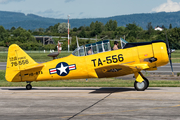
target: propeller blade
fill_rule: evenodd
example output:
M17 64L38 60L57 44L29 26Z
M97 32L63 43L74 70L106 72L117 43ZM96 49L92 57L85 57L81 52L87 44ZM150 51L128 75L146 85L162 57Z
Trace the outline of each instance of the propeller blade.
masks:
M167 36L167 31L166 33L166 41L167 45L168 55L172 54L171 53L169 45L169 42Z
M172 75L174 75L173 68L172 64L171 57L169 57L169 61L171 66ZM170 54L170 56L171 56L171 55Z
M167 31L166 33L166 37L167 49L170 63L172 74L173 75L174 75L172 63L171 58L171 50L169 44L169 42L167 36Z

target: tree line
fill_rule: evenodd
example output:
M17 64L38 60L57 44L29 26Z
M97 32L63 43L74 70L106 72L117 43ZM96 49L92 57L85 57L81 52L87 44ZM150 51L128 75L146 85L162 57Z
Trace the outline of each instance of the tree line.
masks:
M143 42L155 40L166 40L166 34L167 34L171 48L176 49L180 49L180 28L175 27L174 29L170 23L169 28L165 28L164 26L160 26L165 30L161 31L157 31L153 29L155 28L153 27L151 22L147 23L146 30L145 30L134 22L132 23L126 24L126 26L118 26L118 24L116 20L109 20L105 25L101 22L95 21L97 22L93 22L88 26L81 26L78 28L75 27L70 29L70 36L72 37L70 49L73 50L76 48L76 36L80 37L81 38L95 38L103 40L106 39L115 39L119 40L121 36L123 38L124 38L129 42ZM17 44L24 49L28 50L49 49L56 49L56 45L45 45L43 46L41 42L37 41L36 40L33 36L34 35L44 35L55 36L59 36L59 39L55 39L55 43L59 40L63 42L62 46L63 50L67 50L67 39L61 39L61 37L67 37L68 31L67 23L58 23L53 26L49 26L48 28L38 28L34 30L26 30L20 27L17 28L13 27L10 29L6 29L2 26L0 26L0 46L4 46L7 47L12 44ZM94 42L95 41L87 40L80 40L80 45L87 44Z

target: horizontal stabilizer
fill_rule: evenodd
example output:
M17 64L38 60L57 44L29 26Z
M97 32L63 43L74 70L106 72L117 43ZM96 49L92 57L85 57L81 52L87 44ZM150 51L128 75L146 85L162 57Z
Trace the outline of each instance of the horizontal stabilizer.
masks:
M24 69L20 69L20 71L33 69L45 67L44 66L43 64L37 64L39 65L35 65L27 67Z

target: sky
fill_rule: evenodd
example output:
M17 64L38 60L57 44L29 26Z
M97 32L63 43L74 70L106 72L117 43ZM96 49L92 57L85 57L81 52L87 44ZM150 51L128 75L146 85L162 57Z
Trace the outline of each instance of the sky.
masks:
M143 13L147 13L164 12L162 11L169 12L173 12L180 11L180 0L0 0L0 11L4 11L19 12L26 14L33 14L38 15L43 17L67 19L67 16L70 15L70 19L79 18L99 18L110 17L120 15L125 15Z

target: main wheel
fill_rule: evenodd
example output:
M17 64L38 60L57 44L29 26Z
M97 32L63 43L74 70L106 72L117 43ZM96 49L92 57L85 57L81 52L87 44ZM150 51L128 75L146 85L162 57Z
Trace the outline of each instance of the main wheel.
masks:
M31 84L27 84L26 87L27 90L31 90L32 89L32 85Z
M149 80L147 78L143 78L144 80L145 82L146 80L147 85L146 90L149 86Z
M144 91L147 87L147 83L145 79L143 82L139 82L135 81L134 84L134 88L138 91Z

